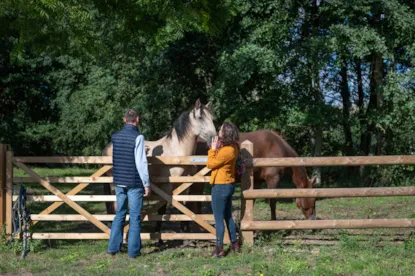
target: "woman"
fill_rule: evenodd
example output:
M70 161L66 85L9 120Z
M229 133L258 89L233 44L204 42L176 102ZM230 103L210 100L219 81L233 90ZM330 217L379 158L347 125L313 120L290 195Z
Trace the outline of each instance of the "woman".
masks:
M215 250L210 257L224 257L225 253L223 249L224 227L224 219L228 228L230 238L232 243L231 248L234 251L239 251L240 249L236 234L236 226L232 216L232 197L235 187L235 179L236 163L239 151L238 141L239 139L239 131L235 125L230 122L224 122L219 131L219 137L212 138L212 143L208 155L207 167L212 169L210 183L212 186L212 206L216 227L216 245Z

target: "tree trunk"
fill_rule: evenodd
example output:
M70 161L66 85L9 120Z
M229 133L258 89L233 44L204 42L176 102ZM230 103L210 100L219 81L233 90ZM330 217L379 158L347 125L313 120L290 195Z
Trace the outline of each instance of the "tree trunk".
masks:
M363 82L362 75L361 60L357 58L356 63L357 84L358 92L358 101L357 105L359 110L359 114L360 134L360 155L367 155L365 150L366 140L365 142L366 137L365 134L367 126L367 120L365 112L364 101L364 97Z
M367 155L371 153L377 155L381 154L382 146L383 135L381 130L376 129L376 124L375 120L376 116L380 113L383 103L383 96L381 87L383 79L383 62L382 57L380 53L374 53L372 57L370 75L370 98L369 103L366 114L366 118L370 118L366 131L365 136L364 153ZM371 144L373 137L376 133L376 144L374 149L372 149Z
M375 155L382 155L383 132L378 128L376 128L376 117L380 114L383 103L383 96L381 87L383 78L383 66L384 68L382 56L380 53L377 52L371 55L370 83L370 93L369 104L366 113L366 117L368 120L364 135L364 143L363 148L366 155L374 154ZM366 185L372 186L376 180L373 178L368 180L367 177L370 173L371 170L365 169L365 179ZM372 142L373 138L376 138L376 142L374 147L372 147Z
M358 113L360 129L360 150L359 155L367 155L365 151L366 143L366 138L367 120L365 111L364 100L363 80L362 76L361 59L357 59L356 62L357 85L358 91L358 100L357 105L359 110ZM365 172L365 167L363 166L359 167L360 180L361 182L364 178Z
M311 79L311 92L314 99L315 105L316 110L321 110L321 108L324 104L324 98L321 91L319 83L318 49L313 47L311 50L312 60L310 68L312 78ZM321 122L317 122L317 124L314 129L314 145L313 156L317 157L321 156L323 143L323 128ZM316 38L318 37L319 22L318 7L318 1L314 0L312 4L311 15L310 19L311 23L311 32L313 37ZM316 176L316 183L317 185L321 184L322 179L321 168L319 167L315 167L313 173L314 176ZM321 117L324 117L324 114L320 113Z
M350 121L350 111L351 107L350 94L348 82L347 67L347 63L346 58L342 55L342 61L340 74L341 76L341 93L343 105L343 126L345 138L345 149L344 151L347 156L351 156L354 155L352 135Z
M384 70L384 63L382 57L380 53L376 53L374 59L374 64L373 77L374 93L376 93L376 114L380 114L382 110L384 98L382 89L381 88L384 76L383 72ZM383 139L383 132L381 129L377 128L375 132L376 132L376 138L375 155L381 155L382 153ZM372 80L371 83L372 85Z
M345 139L344 152L346 156L351 156L355 155L353 144L353 139L352 135L350 118L351 106L351 101L350 96L351 98L348 81L348 76L347 61L345 56L341 54L341 68L340 72L341 78L341 89L340 89L343 105L343 116L342 121ZM354 179L358 174L358 169L355 167L349 167L346 169L349 180L351 175Z

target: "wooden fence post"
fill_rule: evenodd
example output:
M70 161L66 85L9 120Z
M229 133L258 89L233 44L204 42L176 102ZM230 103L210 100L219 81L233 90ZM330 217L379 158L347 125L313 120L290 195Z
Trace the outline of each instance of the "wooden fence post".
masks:
M7 146L4 144L0 144L0 233L2 232L3 226L6 222L6 209L5 211L6 203L6 158ZM2 236L1 234L0 237Z
M249 141L244 141L241 145L241 153L247 164L246 171L242 178L241 185L241 216L240 220L242 225L244 223L253 221L254 204L254 200L252 199L247 200L244 198L243 191L248 190L254 189L254 178L253 157L254 151L253 147L253 143ZM242 235L242 242L247 245L253 245L254 238L253 237L253 231L241 231Z
M6 198L5 202L6 206L5 208L6 214L6 234L11 235L13 231L12 219L13 197L13 159L14 155L12 151L7 151L6 160L6 194L5 192Z

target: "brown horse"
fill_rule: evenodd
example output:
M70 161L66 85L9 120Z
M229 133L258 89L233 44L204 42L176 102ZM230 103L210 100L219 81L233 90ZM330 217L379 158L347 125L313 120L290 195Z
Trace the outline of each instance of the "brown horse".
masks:
M273 131L269 130L259 130L259 131L244 133L240 133L240 137L239 144L246 140L248 140L252 142L254 146L254 158L271 158L294 157L298 157L298 155L295 151L280 135ZM298 188L313 188L316 179L309 180L306 171L304 167L294 167L290 168L280 167L266 167L262 168L254 168L254 188L259 189L263 180L266 181L268 190L277 188L279 181L285 173L292 173L292 181L296 186ZM295 200L298 207L307 219L312 220L316 219L315 198L299 198ZM196 153L198 155L207 155L208 146L206 142L199 138ZM269 203L271 211L271 219L276 221L276 199L270 199ZM189 194L203 194L203 185L191 185ZM195 212L200 212L201 204L195 203L191 205L196 209Z

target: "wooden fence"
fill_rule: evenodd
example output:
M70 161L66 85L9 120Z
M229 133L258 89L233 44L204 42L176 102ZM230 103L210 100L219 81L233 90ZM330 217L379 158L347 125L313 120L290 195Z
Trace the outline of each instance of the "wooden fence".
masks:
M0 145L0 224L6 224L7 232L12 233L12 224L13 184L38 182L53 195L30 195L27 199L39 202L55 202L41 213L30 215L35 224L41 221L89 221L101 230L101 233L33 233L32 238L37 239L108 239L110 230L103 222L112 221L115 215L91 214L79 205L78 201L95 202L115 202L115 196L99 195L77 195L90 184L105 183L112 183L112 177L102 177L106 172L112 168L112 157L14 157L12 152L7 150L6 145ZM241 188L241 229L244 243L253 244L253 234L255 230L308 229L369 228L400 228L415 227L415 219L380 219L297 221L255 221L253 217L254 200L258 198L291 198L352 197L395 196L415 196L415 187L379 188L358 188L302 189L254 190L253 168L283 166L345 166L415 164L415 156L391 156L345 157L293 158L253 158L253 144L247 140L241 145L243 155L247 163L247 171L242 179ZM152 189L155 195L150 199L159 201L143 214L143 221L194 221L209 233L142 233L142 239L188 239L211 240L215 239L216 232L212 224L214 219L212 214L195 214L180 202L185 201L210 201L211 197L207 195L181 195L185 190L195 183L204 183L209 181L209 169L204 168L193 176L169 177L154 176L151 181L155 183L162 182L181 183L171 195L167 194L156 185L152 183ZM103 166L89 177L41 177L26 165L32 163L85 164L99 164ZM149 157L149 165L172 166L206 165L206 156L187 156L185 157ZM153 215L165 202L169 202L183 214L174 215ZM51 213L64 203L73 208L78 214L53 214ZM65 183L78 184L75 188L65 194L50 183ZM20 168L30 177L13 177L13 165ZM229 243L229 238L226 232L225 240Z
M302 220L280 221L254 221L253 214L253 203L255 199L262 198L302 198L369 197L406 196L415 196L415 187L377 188L341 188L319 189L266 189L254 190L253 168L258 167L267 167L284 166L288 167L303 166L307 167L336 166L388 165L415 164L415 156L387 156L343 157L293 158L252 158L253 152L253 144L245 145L248 151L246 158L250 159L249 164L251 165L245 176L245 180L243 186L242 196L245 203L245 214L241 221L241 230L247 242L252 242L253 231L258 230L275 230L298 229L330 229L385 228L415 228L415 219L364 219L342 220Z

